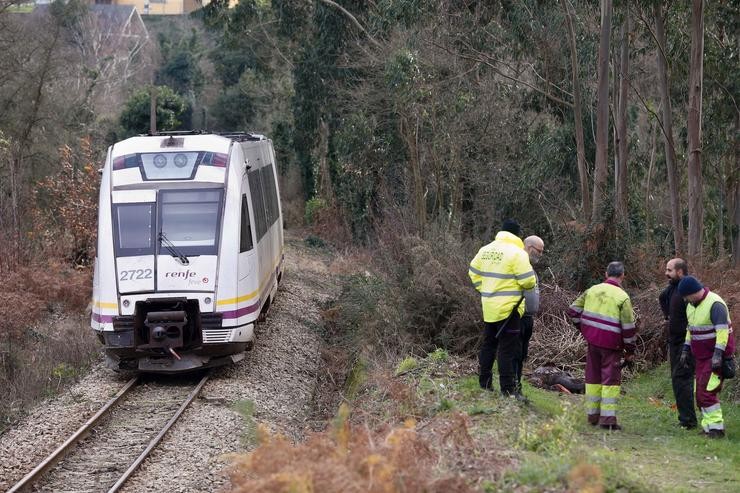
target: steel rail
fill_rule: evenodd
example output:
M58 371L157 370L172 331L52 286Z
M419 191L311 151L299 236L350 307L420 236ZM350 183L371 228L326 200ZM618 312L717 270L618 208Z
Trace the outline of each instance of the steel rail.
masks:
M119 479L107 492L112 493L117 492L136 470L139 466L157 445L172 426L184 411L200 392L202 388L210 376L206 374L200 381L193 391L188 395L186 399L181 405L175 414L160 431L150 442L148 446L123 474Z
M123 388L112 398L94 415L86 422L71 436L61 445L48 456L30 472L11 488L7 493L16 493L24 490L28 487L67 453L71 447L84 437L93 425L128 393L129 390L134 387L139 380L138 375L127 382Z

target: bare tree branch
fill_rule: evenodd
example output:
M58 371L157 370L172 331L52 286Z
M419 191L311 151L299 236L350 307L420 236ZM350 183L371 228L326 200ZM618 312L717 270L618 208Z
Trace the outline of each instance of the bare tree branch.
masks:
M501 71L495 64L490 61L495 59L474 49L465 43L463 43L468 48L479 56L466 55L466 54L458 52L454 52L447 47L434 42L434 45L450 54L485 65L492 69L497 74L505 78L526 86L551 100L569 108L573 107L572 103L559 98L548 92L541 89L530 83L507 74Z
M339 10L354 23L357 28L361 30L372 43L378 48L382 48L382 45L371 36L368 32L352 14L340 5L335 2L331 0L319 0L323 3L333 7Z

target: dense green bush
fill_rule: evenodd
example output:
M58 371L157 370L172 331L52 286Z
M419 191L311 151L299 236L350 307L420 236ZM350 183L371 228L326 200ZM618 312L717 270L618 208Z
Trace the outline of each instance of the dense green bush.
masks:
M151 88L145 88L135 92L126 103L120 117L120 123L126 136L147 133L150 127ZM189 106L184 98L167 86L156 86L156 109L157 131L176 130L180 128L182 118Z

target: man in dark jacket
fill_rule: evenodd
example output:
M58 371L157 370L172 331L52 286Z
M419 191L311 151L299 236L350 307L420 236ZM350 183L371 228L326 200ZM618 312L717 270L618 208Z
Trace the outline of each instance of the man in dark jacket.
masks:
M686 336L687 323L686 303L678 291L677 287L681 279L689 274L687 262L680 258L674 258L667 262L665 274L669 281L668 285L659 296L659 301L666 321L672 384L678 412L679 425L686 429L694 429L697 425L697 421L694 404L694 379L695 365L691 355L685 366L679 364L681 354Z

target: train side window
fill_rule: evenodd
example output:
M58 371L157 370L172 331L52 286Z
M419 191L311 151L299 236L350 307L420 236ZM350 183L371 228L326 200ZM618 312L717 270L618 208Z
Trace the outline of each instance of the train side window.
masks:
M264 186L265 200L268 212L267 216L268 222L268 227L275 223L278 218L277 192L275 184L275 179L272 164L261 169L262 177L262 181Z
M240 252L245 252L251 250L253 247L253 243L249 213L248 203L246 194L242 194L241 215L241 221L240 244Z
M251 199L255 221L255 228L257 239L256 241L259 242L267 230L265 213L265 207L262 190L261 177L259 170L248 172L248 177L250 188Z
M263 196L265 204L266 214L266 225L268 229L272 223L272 209L270 199L269 185L269 181L266 172L266 168L260 168L260 176L263 188Z
M270 196L271 208L273 215L271 222L272 225L279 217L279 201L277 193L276 180L273 163L267 167L267 172L268 178L270 185Z

